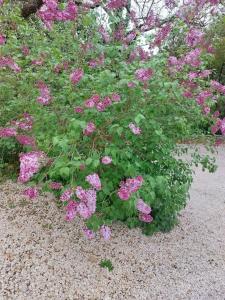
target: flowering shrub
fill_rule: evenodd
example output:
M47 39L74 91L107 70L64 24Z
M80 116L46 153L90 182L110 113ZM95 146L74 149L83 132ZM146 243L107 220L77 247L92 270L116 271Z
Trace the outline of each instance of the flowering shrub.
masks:
M148 234L159 230L166 231L172 228L176 221L177 214L185 204L192 178L190 164L174 157L177 140L187 137L191 131L190 114L199 119L204 113L214 124L214 131L220 131L225 134L224 120L220 120L217 116L210 116L210 99L217 93L224 93L224 87L213 81L210 87L206 79L211 72L205 71L201 59L208 55L206 47L200 48L203 43L203 34L198 30L193 28L189 29L187 6L177 12L183 23L187 53L179 57L169 56L165 49L153 55L155 47L161 47L173 29L171 22L158 27L159 19L151 13L142 27L135 25L138 17L130 12L129 18L135 28L131 33L119 27L115 11L125 9L128 2L119 0L108 1L105 8L109 10L109 20L110 30L98 19L99 13L87 6L79 7L72 1L60 5L54 0L45 0L36 17L28 22L21 18L17 7L12 10L8 10L8 4L3 4L1 9L12 28L6 27L1 39L2 55L0 59L1 72L4 76L3 90L3 114L9 109L8 117L0 130L1 143L6 144L8 140L21 146L19 181L23 183L29 183L33 186L25 188L24 195L32 199L43 189L52 191L65 210L65 219L70 222L76 217L82 218L84 222L83 232L89 239L94 238L97 230L106 241L110 238L110 224L117 220L124 221L129 227L140 226ZM143 31L151 30L155 25L157 29L153 38L151 33L145 39L150 40L149 49L141 48L139 37ZM168 8L174 7L173 1L166 1ZM209 1L208 5L215 5Z

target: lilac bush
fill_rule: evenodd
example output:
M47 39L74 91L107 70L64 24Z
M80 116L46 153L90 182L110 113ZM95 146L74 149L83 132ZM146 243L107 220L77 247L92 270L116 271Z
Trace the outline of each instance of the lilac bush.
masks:
M65 209L65 220L70 222L79 217L84 221L83 232L88 239L94 238L97 231L106 240L110 239L112 222L119 220L125 222L129 227L140 226L147 235L158 230L167 231L177 223L177 214L185 205L192 177L191 164L175 157L177 141L188 137L193 127L192 119L208 118L212 124L212 132L225 134L225 121L220 119L218 114L211 114L210 108L217 94L224 94L225 87L215 81L210 82L210 70L204 70L204 58L211 55L211 47L204 42L204 33L193 25L201 16L201 12L207 12L209 19L214 8L220 10L219 1L191 0L180 4L176 1L164 1L170 17L162 21L154 6L142 19L133 8L131 1L111 0L106 2L96 1L77 6L72 0L60 4L55 0L44 0L42 6L31 20L24 20L20 15L19 7L9 10L9 3L2 3L1 10L5 15L0 37L1 47L0 68L4 77L2 91L4 123L0 129L1 145L18 145L23 149L19 155L20 169L18 177L19 182L26 184L24 195L33 200L42 190L54 193L58 204ZM176 21L184 32L183 43L185 52L177 56L171 56L166 49L167 38L176 31ZM101 5L108 17L106 21L98 10ZM203 159L205 166L212 166L208 161Z

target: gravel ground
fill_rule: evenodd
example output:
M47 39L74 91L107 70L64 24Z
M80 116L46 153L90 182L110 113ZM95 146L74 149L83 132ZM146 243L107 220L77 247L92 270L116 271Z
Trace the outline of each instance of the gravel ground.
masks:
M9 181L0 186L0 300L10 299L21 300L39 300L45 299L64 300L87 299L94 300L129 299L147 300L162 299L188 299L221 300L225 298L225 148L221 146L217 157L219 168L215 174L203 173L200 169L196 169L195 179L191 190L191 199L180 217L180 224L171 232L167 234L156 234L151 237L143 236L139 230L130 230L119 224L113 226L113 235L109 243L99 239L89 241L82 235L80 222L66 223L64 219L64 213L56 208L53 199L50 195L40 197L36 202L26 202L20 194L23 188L19 185ZM112 272L99 266L101 259L110 259L114 267Z

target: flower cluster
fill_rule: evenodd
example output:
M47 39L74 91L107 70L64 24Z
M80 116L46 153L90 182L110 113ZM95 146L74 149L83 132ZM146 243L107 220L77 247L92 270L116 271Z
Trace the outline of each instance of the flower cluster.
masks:
M19 182L24 183L28 182L32 177L33 175L39 171L42 165L42 163L46 158L45 154L43 152L39 151L31 151L33 152L29 152L20 154L20 170L19 179L18 177Z
M126 6L127 4L127 0L109 0L109 2L107 4L107 8L110 9L120 9Z
M211 86L212 88L220 93L225 95L225 86L214 80L211 81Z
M139 212L139 220L145 222L145 223L149 223L153 221L153 217L150 215L151 211L151 207L145 203L142 199L138 199L136 206L136 207Z
M141 134L141 129L134 124L135 123L130 123L129 126L130 130L134 133L132 134L139 135Z
M20 144L28 146L35 146L35 138L31 137L32 136L22 135L18 135L17 134L16 139Z
M137 70L136 69L135 75L137 80L144 82L149 80L153 75L153 70L150 68L142 68Z
M49 88L48 87L43 81L39 81L37 84L38 87L40 92L40 96L37 98L37 102L41 103L43 105L48 105L51 101L52 97L51 97Z
M34 198L38 197L39 193L38 189L35 187L30 187L28 188L23 191L23 195L29 198L30 199L36 199Z
M17 135L17 132L15 128L11 127L6 127L8 128L4 128L0 129L0 135L1 139L3 137L13 137Z
M107 165L112 163L112 158L108 156L104 156L104 158L103 156L101 160L102 164Z
M130 178L125 181L123 181L120 183L120 187L117 194L121 200L127 200L131 197L132 193L134 193L140 188L143 183L143 179L142 176L138 176L135 178Z
M39 18L42 20L46 27L46 28L51 29L54 22L55 21L64 21L75 20L77 16L78 10L78 9L75 3L71 0L69 0L65 9L66 10L60 10L58 7L58 1L56 0L44 0L44 5L39 9L38 14Z
M193 47L194 47L201 43L203 38L204 34L203 32L195 28L191 28L188 33L186 37L186 42L188 46Z
M72 83L72 84L76 85L81 80L84 75L84 73L82 69L75 69L70 75L70 79Z
M7 67L14 71L16 73L17 73L21 72L21 68L18 65L13 59L14 58L8 57L6 57L2 56L1 58L0 56L0 68L5 67Z
M92 174L91 174L86 177L86 181L93 187L97 190L101 190L101 182L99 177L98 174L94 173Z
M91 135L96 129L96 127L94 123L93 122L89 122L86 127L83 131L83 134L87 136Z

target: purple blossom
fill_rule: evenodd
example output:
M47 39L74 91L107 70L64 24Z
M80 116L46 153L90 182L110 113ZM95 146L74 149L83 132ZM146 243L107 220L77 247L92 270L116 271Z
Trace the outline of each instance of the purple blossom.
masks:
M129 126L130 130L136 135L140 135L141 133L141 129L134 124L135 123L130 123Z
M86 126L86 127L83 131L84 135L88 136L92 134L96 129L96 127L94 123L93 122L89 122Z
M109 0L107 4L107 8L110 9L119 9L125 7L127 4L127 0Z
M191 28L188 33L186 37L186 41L187 45L191 47L195 47L202 42L202 41L204 34L203 32L195 28Z
M145 203L142 199L138 199L137 204L136 206L138 211L144 214L150 214L151 212L151 207Z
M119 94L115 93L113 93L111 97L113 102L120 102L121 98Z
M108 226L104 225L102 225L100 229L100 233L104 239L105 241L106 239L106 241L110 239L111 235L111 230Z
M78 106L74 108L74 112L77 113L81 114L85 111L84 110L81 106Z
M153 221L153 217L149 214L141 213L139 215L139 220L146 223L151 223Z
M0 34L0 45L4 45L6 41L6 39L4 35Z
M23 195L29 198L29 199L33 199L37 197L39 194L38 189L35 187L30 187L28 188L23 191Z
M4 128L0 129L0 138L5 137L13 137L17 135L17 132L15 128L11 127L6 127L8 128Z
M30 136L24 135L18 135L17 134L16 139L20 144L28 146L35 146L35 142L36 143L34 138Z
M37 84L38 87L40 92L40 96L37 98L37 102L42 103L40 104L46 105L50 104L52 98L50 94L50 91L48 87L43 81L39 81Z
M135 73L136 79L138 79L138 80L143 82L147 81L151 78L153 74L153 70L150 68L140 68L142 69L138 69Z
M99 177L98 174L94 173L92 174L91 174L87 176L86 177L86 181L91 185L97 190L101 190L101 182Z
M0 68L3 67L8 67L16 73L22 72L21 71L21 69L15 61L10 57L6 57L2 56L1 58L0 56Z
M75 85L83 78L84 74L83 70L81 69L76 69L70 74L70 78L71 82Z
M72 197L74 193L72 190L73 189L68 188L70 189L66 189L62 194L60 197L60 200L63 201L69 201Z
M94 232L86 227L84 227L83 230L84 235L89 239L91 239L95 238L95 232Z
M66 206L65 208L66 210L66 220L68 221L72 221L75 217L77 213L77 205L79 205L75 202L70 200Z
M112 160L112 158L108 156L104 156L103 158L102 156L101 162L106 165L111 164Z
M134 193L140 188L143 183L143 179L142 176L138 176L134 178L129 178L124 182L123 180L120 184L120 187L117 193L120 199L125 201L129 199L131 197L132 193Z
M20 154L20 172L18 180L23 183L24 183L30 180L30 179L34 174L38 172L42 165L42 164L46 163L46 156L43 152L39 151L31 151L33 152L24 153Z

